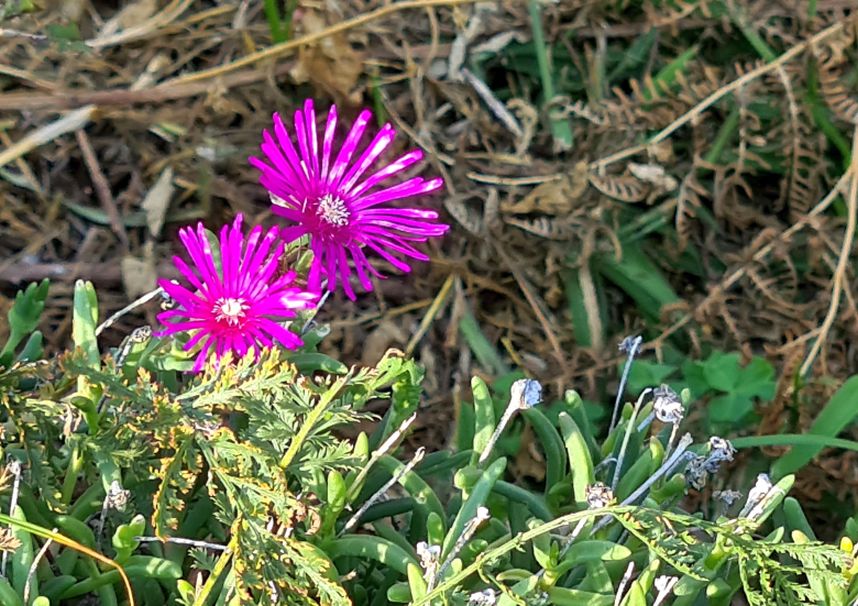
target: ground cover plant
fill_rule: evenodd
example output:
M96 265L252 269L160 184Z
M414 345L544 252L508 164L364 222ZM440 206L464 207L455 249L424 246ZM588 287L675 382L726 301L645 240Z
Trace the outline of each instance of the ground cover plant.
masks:
M4 604L61 604L93 593L102 604L346 604L350 603L553 604L730 604L737 594L752 604L850 604L858 595L851 538L858 532L858 522L848 519L839 546L817 542L798 501L786 496L795 478L787 473L775 483L763 472L746 493L721 489L695 514L680 505L688 489L700 491L737 453L730 441L717 436L697 440L680 429L691 397L664 384L644 388L634 402L616 409L607 436L600 440L577 393L569 390L560 402L545 403L539 382L518 378L498 393L475 377L456 425L455 447L427 453L422 447L404 461L396 457L403 436L420 411L422 368L393 349L372 368L350 369L316 350L327 328L313 322L307 293L290 286L293 274L272 278L282 250L252 231L245 248L239 219L218 238L189 230L183 234L199 264L189 279L211 271L189 303L175 284L165 283L178 305L162 314L165 320L189 314L205 299L211 324L192 323L187 344L171 337L181 322L156 336L146 327L102 357L98 347L97 296L90 282L77 282L73 315L74 351L44 360L37 322L48 292L46 283L23 290L9 315L13 335L3 349L4 466L2 501L6 506L0 598ZM537 436L546 462L543 486L535 491L506 481L507 450L500 438L516 416ZM261 322L252 304L273 300L297 302L287 313L305 332L279 334L280 347L248 346L240 338L268 339L249 330L232 335L237 322ZM208 293L230 295L230 276L241 283L246 259L268 262L255 270L274 282L245 281L260 297L244 307L204 296ZM348 442L335 431L368 416L366 403L381 397L389 406L373 431ZM629 370L641 340L625 340ZM267 259L257 253L265 245L275 253Z
M0 355L0 604L855 604L857 368L850 344L856 335L852 258L858 203L855 9L843 2L620 1L599 3L414 0L395 3L147 1L15 2L0 4Z

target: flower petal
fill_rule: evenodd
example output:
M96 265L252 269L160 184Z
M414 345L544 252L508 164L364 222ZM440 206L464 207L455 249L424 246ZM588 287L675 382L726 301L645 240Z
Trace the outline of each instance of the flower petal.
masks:
M372 114L369 110L363 110L359 115L352 126L342 146L332 167L327 183L334 190L345 172L370 119Z

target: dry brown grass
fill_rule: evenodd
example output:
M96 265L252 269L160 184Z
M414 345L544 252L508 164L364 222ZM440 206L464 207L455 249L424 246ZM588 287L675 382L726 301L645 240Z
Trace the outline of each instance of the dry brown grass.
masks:
M429 203L444 207L455 232L432 251L433 262L409 277L395 276L355 303L335 299L325 312L334 330L326 346L347 362L373 361L388 347L409 348L427 366L427 440L445 441L448 404L472 372L484 373L457 329L465 309L474 309L485 336L510 363L549 381L555 391L572 385L593 398L602 397L617 360L614 342L647 326L624 292L608 287L605 337L586 349L576 342L564 293L563 272L616 248L629 206L646 205L674 228L651 237L653 256L684 301L664 314L651 345L658 352L678 336L693 356L705 345L765 354L786 372L800 368L831 303L831 283L844 241L844 219L828 209L847 180L805 102L809 65L818 69L823 108L848 139L858 103L845 75L855 51L855 21L846 2L819 0L816 18L802 18L790 2L725 3L742 14L718 15L703 1L669 12L650 2L611 5L570 0L544 6L542 24L548 40L591 78L578 98L559 98L542 107L520 73L495 63L484 82L465 60L480 52L504 55L515 40L531 40L527 2L474 3L469 0L416 0L398 3L301 1L293 41L273 47L259 2L218 3L186 0L126 2L121 12L107 3L79 0L0 22L0 290L0 313L23 282L49 277L54 281L44 327L49 345L56 350L68 344L70 295L76 277L95 281L105 317L153 285L155 275L169 275L177 227L201 219L215 226L239 211L262 223L273 221L265 194L247 163L273 110L287 112L306 96L336 101L348 116L367 103L381 109L400 129L399 147L419 145L429 153L426 171L444 175L448 192ZM718 64L710 51L692 60L669 91L652 79L627 79L611 90L597 78L611 48L626 48L651 29L659 30L648 64L681 54L691 31L705 48L742 41L741 27L753 29L776 52L776 60L763 63ZM858 335L853 272L841 263L839 286L845 294L828 321L811 376L841 379L858 371L852 343ZM783 376L779 397L765 416L761 431L777 431L799 415L790 373ZM104 337L113 344L141 323L154 323L154 303L109 328ZM737 108L737 128L724 156L708 157L729 112L728 100ZM558 110L571 124L575 145L561 153L548 125ZM63 46L50 28L76 22L83 42ZM784 170L767 169L760 149L783 149ZM629 161L666 171L661 182L641 178ZM701 265L693 271L681 265L680 248L695 247ZM777 105L763 130L754 99ZM807 393L823 400L832 387L818 382ZM507 102L492 91L506 88Z

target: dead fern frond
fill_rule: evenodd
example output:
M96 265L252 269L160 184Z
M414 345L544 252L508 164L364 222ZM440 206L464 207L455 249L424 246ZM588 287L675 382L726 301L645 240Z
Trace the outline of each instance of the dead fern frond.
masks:
M853 125L858 119L858 101L845 86L844 70L850 66L849 49L855 43L856 37L855 26L844 28L840 36L829 38L820 46L812 47L817 60L819 90L827 105L838 118Z
M506 213L515 214L527 214L533 212L552 215L568 215L580 202L582 196L588 188L589 171L586 162L577 163L568 174L564 175L560 178L542 183L529 192L522 199L501 204L501 210Z
M660 3L656 6L650 1L644 2L642 7L648 23L655 28L661 28L671 26L675 27L679 22L691 16L697 11L705 18L711 18L712 14L707 1L681 0L677 0L668 5L664 3Z
M567 241L574 237L576 233L576 226L564 219L553 219L546 217L541 217L534 219L523 219L514 217L510 217L504 220L507 224L512 225L528 232L549 240Z
M674 222L678 238L679 250L684 251L692 235L693 225L697 218L697 211L702 205L703 199L710 196L708 190L697 180L694 168L682 181L677 193L677 203Z
M631 175L619 175L621 176L589 174L589 178L590 184L599 191L610 198L623 202L633 203L643 201L649 192L650 186L646 183Z
M463 196L449 196L444 201L444 205L446 209L455 220L470 233L478 236L483 233L483 220L477 213L468 207Z
M735 344L741 347L746 345L748 341L747 337L744 332L740 329L740 324L736 320L728 304L730 300L726 298L719 301L718 312L728 331L735 341Z
M608 119L600 109L592 106L581 100L577 100L568 104L562 108L561 115L574 115L583 119L597 126L604 127L608 127Z
M777 278L769 276L765 277L753 268L748 268L745 273L753 285L763 296L768 301L788 311L794 305L783 299L779 294L777 289L779 282Z

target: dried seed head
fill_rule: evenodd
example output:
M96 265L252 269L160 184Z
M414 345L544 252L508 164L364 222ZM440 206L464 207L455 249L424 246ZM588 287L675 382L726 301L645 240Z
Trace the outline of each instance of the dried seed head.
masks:
M642 337L638 336L634 337L628 336L621 341L618 348L620 352L626 355L631 355L635 354L642 343Z
M686 483L693 488L698 491L702 490L706 484L708 475L707 466L707 457L695 455L688 464L685 470Z
M727 440L714 435L708 442L709 452L706 458L706 468L709 473L716 473L719 469L721 464L725 462L732 462L736 451L732 444Z
M673 389L664 384L654 390L653 395L653 410L658 420L664 423L676 424L682 420L684 415L684 408L681 400L679 396Z
M722 456L724 461L732 461L736 450L729 440L716 436L712 436L709 441L710 456L717 452Z
M521 379L513 383L510 393L511 406L513 403L517 408L522 410L534 407L541 402L542 392L542 385L537 381L529 379Z
M586 501L590 509L596 509L606 507L613 503L615 499L613 492L610 487L601 482L597 482L586 487Z
M713 498L722 502L729 508L742 497L742 493L734 490L717 490L713 492Z

